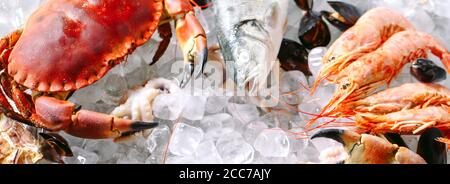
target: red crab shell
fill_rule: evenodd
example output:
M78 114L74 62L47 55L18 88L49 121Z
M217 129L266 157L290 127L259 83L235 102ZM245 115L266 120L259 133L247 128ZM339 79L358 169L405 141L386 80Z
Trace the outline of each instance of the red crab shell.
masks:
M54 92L75 90L90 85L105 75L107 71L121 60L138 46L144 44L152 35L158 26L160 18L163 12L163 0L49 0L36 11L29 19L22 35L12 52L9 59L8 72L19 83L31 89L39 91L47 91Z

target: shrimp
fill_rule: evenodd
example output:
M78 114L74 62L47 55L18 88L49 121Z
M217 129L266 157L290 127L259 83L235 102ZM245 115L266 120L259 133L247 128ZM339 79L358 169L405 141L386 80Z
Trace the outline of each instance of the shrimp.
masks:
M347 116L352 116L358 113L364 113L385 114L413 108L424 108L432 106L438 106L443 105L450 106L450 89L447 88L439 84L425 83L408 83L394 88L390 88L360 100L348 103L346 106L341 107L338 111Z
M406 134L418 134L427 128L434 127L439 129L445 133L449 132L450 128L450 106L433 106L425 108L413 109L404 110L383 115L376 114L370 113L358 113L356 116L356 121L357 127L373 132L380 133L386 133L388 132ZM448 137L450 134L447 134Z
M394 34L406 30L414 30L413 25L402 15L388 8L381 7L372 9L367 12L359 19L355 25L341 35L333 44L324 56L322 61L323 67L316 79L312 92L316 89L323 79L332 80L333 76L346 67L353 61L354 61L365 54L375 50Z
M379 87L386 84L389 85L401 70L404 65L418 58L426 58L428 50L440 58L446 68L447 72L450 71L450 54L444 46L430 35L416 31L404 31L394 35L379 48L375 51L364 56L353 62L338 75L335 82L338 86L336 92L328 104L321 110L321 116L325 115L330 116L339 113L338 109L344 107L350 103L367 97ZM311 123L321 117L317 117L309 122Z

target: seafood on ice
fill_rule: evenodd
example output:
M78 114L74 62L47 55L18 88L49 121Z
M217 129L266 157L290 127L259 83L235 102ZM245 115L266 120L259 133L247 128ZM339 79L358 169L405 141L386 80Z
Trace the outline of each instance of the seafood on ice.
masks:
M407 30L413 30L415 29L408 19L398 12L388 8L380 7L370 10L360 17L354 26L346 31L333 43L324 56L322 61L323 66L319 74L316 78L314 88L317 88L320 83L323 79L334 80L336 75L354 61L366 54L374 51L393 35L399 32Z
M334 115L339 106L345 106L346 103L350 103L366 97L372 94L375 90L384 85L389 85L392 80L399 74L404 65L418 59L427 57L427 51L431 51L435 55L439 57L449 73L450 71L450 54L446 48L437 40L430 35L422 32L409 30L397 33L392 36L378 49L361 57L354 61L338 73L334 81L337 85L336 91L334 95L327 105L322 110L322 115Z
M285 0L212 0L214 7L217 36L226 65L227 75L230 78L241 88L246 88L251 92L255 92L255 90L262 88L266 83L267 78L275 65L285 29L287 28L287 16L289 1Z

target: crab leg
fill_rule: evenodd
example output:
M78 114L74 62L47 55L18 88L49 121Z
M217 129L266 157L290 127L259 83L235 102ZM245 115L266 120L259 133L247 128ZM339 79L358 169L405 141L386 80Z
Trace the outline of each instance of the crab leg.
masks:
M64 131L74 136L92 139L117 138L123 135L127 135L131 133L137 132L152 128L153 128L159 124L155 122L148 123L118 118L113 116L101 113L85 110L81 110L77 111L74 104L70 102L56 99L56 98L45 96L36 98L35 103L35 108L36 112L32 115L31 119L42 123L41 125L52 131Z
M21 115L15 112L13 108L9 103L7 98L5 94L11 98L12 94L10 90L11 87L4 70L1 75L1 81L2 88L0 92L0 111L10 118L28 125L33 125L33 123ZM8 63L8 59L11 52L13 48L19 39L22 33L22 30L16 30L10 34L0 39L0 70L5 69Z
M176 22L176 35L182 49L183 54L185 63L185 75L182 82L181 81L181 86L185 86L189 81L194 74L194 64L200 64L201 68L198 71L197 77L202 73L207 60L208 49L207 48L206 34L202 27L200 23L196 18L193 8L189 1L183 0L165 0L165 8L168 13Z
M13 48L19 39L22 33L22 30L17 30L2 38L0 40L0 63L1 69L3 69L7 67L8 61L9 56Z

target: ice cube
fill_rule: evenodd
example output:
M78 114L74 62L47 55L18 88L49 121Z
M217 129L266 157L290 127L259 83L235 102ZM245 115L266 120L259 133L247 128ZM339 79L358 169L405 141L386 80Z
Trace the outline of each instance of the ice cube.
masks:
M212 95L214 96L209 96L206 103L206 112L209 113L217 113L223 110L226 106L227 105L230 98L229 96L221 95Z
M317 149L321 152L328 148L333 147L343 146L342 145L342 144L332 139L319 137L312 140L312 142Z
M217 139L225 134L229 133L233 131L235 125L233 119L231 115L224 113L220 113L222 114L217 114L204 117L201 121L199 125L204 131L205 133L205 139L217 140Z
M267 124L269 128L276 128L289 129L290 123L292 116L291 114L285 111L273 111L271 112L266 114L260 117L257 121L263 122Z
M288 103L286 104L295 105L300 104L302 100L304 95L308 93L308 82L305 76L302 72L298 71L288 71L290 72L285 72L282 74L282 78L280 86L280 91L284 100Z
M126 156L119 158L116 163L117 164L138 164L143 163L138 160L139 159L134 158L130 158Z
M205 106L207 98L208 97L202 96L185 96L185 106L183 110L182 116L187 119L192 120L200 120L203 118L205 110Z
M254 157L254 150L252 146L245 141L241 134L240 134L236 132L231 132L219 138L216 144L217 149L223 160L223 163L228 164L244 164L251 163Z
M159 95L154 99L153 106L153 114L158 118L168 120L174 120L180 117L181 114L185 106L185 96L179 93L174 93L172 94L163 94Z
M331 99L333 97L335 90L335 85L329 85L323 86L321 85L315 92L313 95L305 97L309 102L314 101L320 106L320 108L324 107Z
M257 158L260 164L296 164L297 162L297 156L293 153L291 153L287 155L289 156L283 157L265 157L261 155L258 154ZM254 162L253 162L251 163L256 163Z
M140 163L144 163L144 162L148 157L149 155L147 151L144 151L138 148L134 148L130 150L129 150L127 154L127 157L128 159L133 161L136 160Z
M76 146L71 147L71 148L74 155L73 157L65 157L64 160L66 163L71 164L95 164L97 163L99 159L98 155L92 152L88 151Z
M283 130L279 129L275 128L277 129L266 129L261 132L256 139L254 143L255 150L256 150L262 155L266 157L285 157L289 154L290 148L290 142L287 135L286 134Z
M101 80L105 80L104 85L98 87L101 89L105 90L105 94L106 94L105 98L113 102L118 102L128 89L127 87L127 83L124 77L121 76L116 74L110 74L103 79Z
M196 163L196 158L193 156L169 156L166 161L165 164L192 164Z
M73 136L62 131L58 134L61 135L63 137L68 141L69 145L74 146L81 147L85 144L86 140L86 139L81 138Z
M309 101L305 101L298 105L298 107L299 115L304 119L311 119L317 116L315 116L315 114L319 114L321 110L321 106L316 102L318 101L312 100L307 100Z
M248 143L253 144L257 136L264 130L269 128L267 124L265 122L259 121L254 121L250 123L249 123L244 127L243 131L243 135L245 139Z
M197 148L196 152L195 153L196 163L201 164L222 164L223 162L221 156L220 156L214 143L215 142L208 140L210 141L205 141L201 143L200 144Z
M111 140L90 140L88 141L87 141L85 146L84 149L88 151L96 153L99 157L100 161L103 162L107 161L113 158L113 154L116 152L117 152L119 145L115 143Z
M429 7L429 11L430 11L435 14L442 17L450 18L450 14L448 11L448 10L450 7L450 3L449 1L437 0L428 0L423 2L427 2ZM421 4L425 4L427 3L423 3Z
M307 147L306 148L302 150L297 152L297 157L299 162L302 163L318 163L320 162L319 158L320 154L319 150L314 146L311 141L308 141Z
M322 59L326 52L327 52L327 48L323 47L316 47L310 51L308 58L308 62L309 68L313 74L314 77L317 77L322 66Z
M422 8L420 7L415 7L417 8L407 10L405 14L405 15L418 30L428 33L432 33L435 27L435 24L433 20L429 14Z
M308 145L308 138L306 133L304 129L300 128L297 127L289 130L287 135L288 135L291 147L291 152L299 152L306 148Z
M147 143L147 149L149 150L150 154L150 155L146 162L147 163L162 164L164 159L164 156L166 152L170 137L170 130L168 126L167 125L163 125L153 129L151 134L148 136L146 141Z
M257 108L256 105L250 104L245 104L229 103L227 107L227 111L237 120L242 124L245 124L254 120L258 118L259 117L259 113Z
M413 4L409 2L412 2L408 0L394 0L396 1L388 0L380 0L378 1L377 2L377 6L382 6L391 8L395 10L403 13L407 11L411 8L412 8Z
M193 154L200 143L203 139L204 135L203 131L199 128L183 123L179 123L175 125L173 132L169 145L169 149L172 154L180 156L189 156Z

